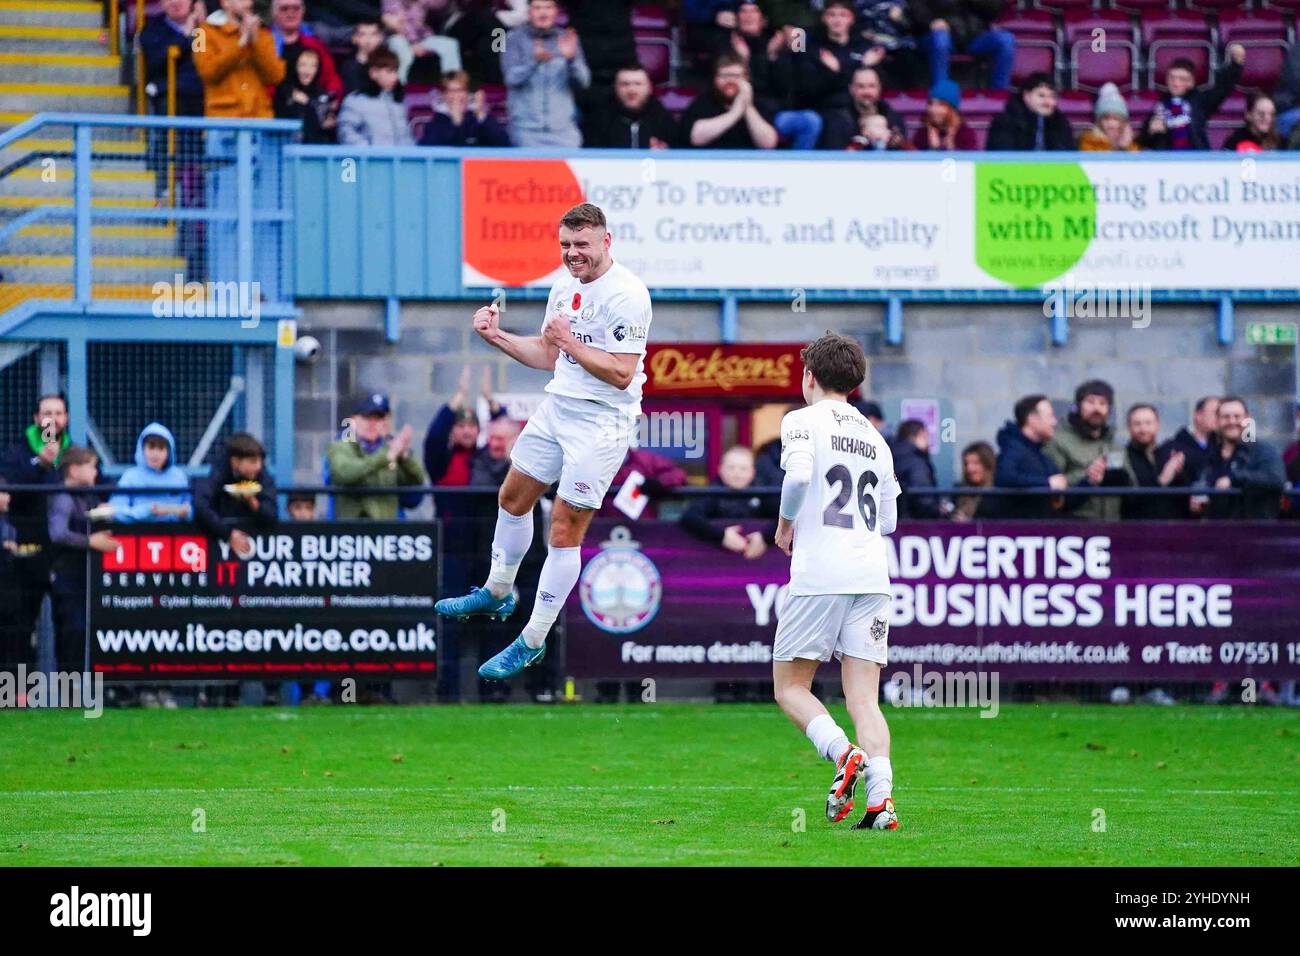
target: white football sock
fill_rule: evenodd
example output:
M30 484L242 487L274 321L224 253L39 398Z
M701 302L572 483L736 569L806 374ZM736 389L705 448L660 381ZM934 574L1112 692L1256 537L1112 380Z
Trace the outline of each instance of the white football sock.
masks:
M538 648L543 645L550 630L578 579L581 568L580 546L563 548L551 546L540 573L537 594L530 619L521 634L529 647Z
M892 797L892 765L888 756L878 756L867 759L866 767L867 807L877 807L888 797Z
M519 567L531 544L533 536L533 516L531 510L523 515L516 516L499 507L491 554L491 569L485 585L495 597L502 598L509 594L513 586Z
M846 734L827 712L812 719L805 728L805 733L819 754L825 759L834 763L838 761L850 744Z

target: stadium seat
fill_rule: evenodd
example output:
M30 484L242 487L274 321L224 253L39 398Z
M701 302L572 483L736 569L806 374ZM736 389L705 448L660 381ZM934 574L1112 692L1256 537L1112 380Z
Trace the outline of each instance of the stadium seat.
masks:
M1230 135L1240 124L1236 123L1231 124L1220 121L1212 121L1207 124L1206 131L1211 150L1221 150L1225 142Z
M964 90L962 96L962 111L964 115L985 115L992 116L1002 112L1010 95L1007 91L995 90Z
M928 91L924 89L912 89L908 90L886 91L884 98L892 108L901 114L911 117L923 113L928 103ZM969 91L963 91L963 114L967 111L967 98Z
M1170 63L1178 59L1186 59L1193 63L1195 80L1198 86L1207 84L1210 80L1210 72L1213 59L1213 48L1209 41L1189 37L1185 38L1170 38L1157 40L1148 47L1147 56L1148 85L1154 89L1162 82Z
M658 88L657 97L668 112L678 119L697 95L698 91L692 88L667 86Z
M507 88L502 84L495 84L485 83L481 87L490 115L499 122L506 123L508 119L507 100Z
M1288 12L1294 17L1300 17L1300 0L1263 0L1263 8L1273 10L1284 12Z
M635 35L635 45L637 60L646 70L654 85L669 83L672 78L673 43L670 37L649 35L638 32Z
M647 4L639 4L632 9L631 16L631 24L634 31L670 31L673 25L669 11L657 5Z
M1215 118L1222 120L1229 120L1238 124L1244 117L1246 109L1246 97L1242 92L1233 91L1221 104Z
M1152 112L1160 97L1159 91L1151 90L1135 90L1126 95L1125 99L1130 112L1130 117L1136 128L1140 126Z
M1174 5L1174 0L1113 0L1113 5L1116 9L1142 16L1155 15L1162 11L1169 11Z
M1085 10L1070 12L1065 18L1063 33L1066 46L1069 50L1069 72L1072 86L1096 92L1105 82L1113 82L1123 91L1137 86L1138 51L1135 33L1127 15L1116 11L1096 12ZM1094 39L1099 36L1104 40L1104 49L1094 49Z
M1206 13L1215 13L1227 9L1235 9L1244 6L1243 0L1187 0L1187 5L1190 10Z
M1284 41L1252 40L1239 41L1247 50L1247 59L1237 85L1247 88L1255 88L1270 92L1274 89L1280 77L1286 58L1287 46Z
M1016 39L1015 58L1012 71L1013 86L1033 73L1042 71L1057 78L1061 65L1061 56L1056 24L1051 14L1041 10L1009 10L995 22L994 26L1012 33Z
M1014 33L1018 40L1026 38L1052 40L1057 40L1057 29L1055 19L1049 14L1040 10L1008 10L994 22L994 26Z
M1076 128L1081 121L1085 126L1091 124L1094 117L1095 97L1085 91L1071 90L1066 90L1061 92L1058 98L1058 107L1071 123Z
M1033 9L1045 11L1052 13L1063 14L1080 11L1091 11L1095 5L1093 0L1033 0Z
M1152 43L1165 39L1193 39L1211 41L1211 28L1203 17L1183 11L1166 11L1143 16L1139 21L1139 31L1143 47L1149 47Z
M1285 23L1281 14L1274 11L1244 11L1235 9L1221 11L1218 18L1218 35L1220 44L1225 45L1230 42L1275 41L1285 43L1287 34Z

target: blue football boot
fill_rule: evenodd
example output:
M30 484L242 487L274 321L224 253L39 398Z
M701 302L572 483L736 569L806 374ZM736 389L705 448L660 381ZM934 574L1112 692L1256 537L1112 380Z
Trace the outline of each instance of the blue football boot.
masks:
M494 597L489 589L480 587L473 587L468 595L440 600L435 604L435 612L443 616L464 620L474 616L489 616L504 622L518 606L513 592L500 599Z

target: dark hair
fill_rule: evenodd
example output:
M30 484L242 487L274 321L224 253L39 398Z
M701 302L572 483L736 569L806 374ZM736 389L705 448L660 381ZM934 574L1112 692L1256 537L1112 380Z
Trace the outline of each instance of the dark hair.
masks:
M852 0L826 0L822 10L823 14L833 8L840 7L849 10L857 19L857 10Z
M559 222L560 226L575 230L591 227L607 230L607 222L603 211L596 205L584 202L573 207L562 216Z
M1176 69L1180 69L1192 74L1194 78L1196 71L1196 66L1190 58L1180 57L1171 61L1165 71L1167 76L1169 72Z
M1048 400L1048 396L1041 394L1032 394L1023 397L1016 402L1014 408L1014 417L1017 426L1023 428L1027 421L1029 416L1034 413L1042 402Z
M1074 402L1076 406L1081 405L1084 399L1090 396L1097 395L1104 397L1109 405L1114 406L1114 391L1112 386L1103 380L1095 379L1083 382L1075 391Z
M1137 403L1130 407L1126 416L1126 421L1130 420L1136 412L1144 410L1151 410L1159 419L1159 413L1155 406L1149 403Z
M1244 398L1235 394L1231 394L1223 396L1219 400L1220 409L1223 404L1234 402L1242 405L1244 410L1248 415L1249 411L1248 404Z
M1218 402L1220 400L1218 396L1208 395L1200 398L1196 403L1194 407L1195 412L1201 412L1210 401Z
M715 75L723 69L732 66L740 66L744 68L747 75L749 74L749 65L747 60L734 52L724 52L715 59L713 65L713 74Z
M381 21L375 17L365 16L352 24L353 31L361 27L368 26L372 26L383 31L383 27Z
M861 384L866 375L866 359L861 345L852 338L828 331L825 335L804 347L800 353L801 360L822 388L827 391L846 395Z
M287 498L287 504L292 505L296 503L308 503L315 507L316 503L316 497L314 494L300 492L289 494Z
M33 408L33 414L38 414L42 403L48 399L56 399L63 403L66 412L68 408L67 398L63 392L50 392L39 395Z
M917 434L926 431L926 426L924 422L916 419L908 419L899 424L896 431L896 436L898 443L911 442Z
M372 53L369 58L366 65L368 70L380 68L398 69L399 65L398 57L390 50L386 47L381 46Z
M70 468L74 466L98 461L98 455L89 448L77 445L69 445L61 451L59 461L60 472L66 477Z
M1027 93L1041 86L1047 86L1056 92L1057 86L1050 74L1040 71L1032 73L1025 78L1020 87L1021 94Z
M245 432L238 432L231 435L226 442L226 452L229 459L241 458L239 459L265 458L265 450L262 444L251 435Z
M977 441L966 446L961 453L962 461L968 455L975 455L984 466L991 480L996 467L996 453L989 443L982 441Z
M154 442L159 443L170 449L170 444L164 436L155 433L151 433L144 436L142 444L146 446Z

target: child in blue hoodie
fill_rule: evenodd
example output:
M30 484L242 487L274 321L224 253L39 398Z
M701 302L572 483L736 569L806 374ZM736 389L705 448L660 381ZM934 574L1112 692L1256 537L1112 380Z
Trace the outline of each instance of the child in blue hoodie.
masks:
M146 521L176 521L188 519L191 515L189 480L185 472L175 462L175 443L172 433L159 422L147 424L138 437L134 459L136 464L123 473L118 483L123 488L181 489L174 493L117 493L110 498L109 504L113 509L112 521L124 523Z

